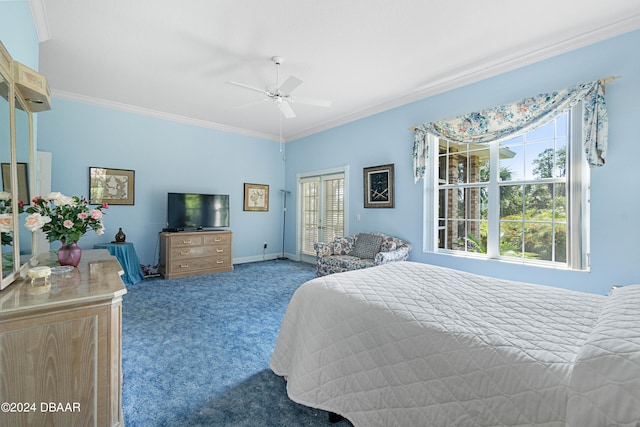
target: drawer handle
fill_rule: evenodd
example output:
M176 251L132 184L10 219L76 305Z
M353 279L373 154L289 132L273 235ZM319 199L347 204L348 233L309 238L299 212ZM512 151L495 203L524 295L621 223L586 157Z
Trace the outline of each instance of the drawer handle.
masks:
M186 251L180 251L180 255L189 255L190 253L190 251L188 250Z
M223 264L224 262L224 260L217 260L216 263L219 264Z
M224 249L220 248L217 248L216 251L217 253L221 253L224 252Z
M190 244L192 243L191 239L187 240L183 239L183 244Z
M214 238L214 241L217 242L221 242L222 240L222 238Z
M180 267L183 268L188 268L189 266L189 264L181 264Z

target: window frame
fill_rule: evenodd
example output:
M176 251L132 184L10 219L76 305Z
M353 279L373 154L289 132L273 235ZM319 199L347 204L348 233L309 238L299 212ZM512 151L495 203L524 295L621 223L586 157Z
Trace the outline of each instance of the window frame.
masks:
M499 162L500 142L518 136L514 135L487 143L490 150L490 181L480 185L487 186L490 195L488 205L488 220L487 253L482 253L442 248L438 248L439 222L439 139L431 134L427 135L428 153L426 172L424 177L423 230L423 251L427 252L473 258L488 259L506 262L583 271L589 271L590 267L589 205L590 171L583 148L582 117L582 102L570 109L568 120L566 179L567 203L567 232L566 243L567 247L566 262L550 261L500 255L500 197L491 197L492 194L499 194L501 184L505 185L499 178L500 171ZM540 180L528 182L528 184L540 184ZM456 188L465 188L465 184L461 184ZM557 117L553 117L547 123Z

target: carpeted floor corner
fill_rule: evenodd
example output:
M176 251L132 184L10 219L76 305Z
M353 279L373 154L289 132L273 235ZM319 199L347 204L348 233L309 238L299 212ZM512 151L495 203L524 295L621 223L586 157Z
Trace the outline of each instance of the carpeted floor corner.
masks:
M285 309L294 291L304 282L314 277L314 266L284 259L236 265L231 272L169 280L149 279L129 287L123 303L123 407L125 426L130 427L253 426L328 426L345 427L351 425L346 421L330 425L326 412L297 404L287 397L284 379L275 375L269 368L269 362Z

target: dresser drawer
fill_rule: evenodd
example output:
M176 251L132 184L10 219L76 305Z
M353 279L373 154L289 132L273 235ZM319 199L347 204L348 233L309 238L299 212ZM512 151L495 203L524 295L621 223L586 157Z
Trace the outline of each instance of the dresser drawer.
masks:
M216 270L230 271L232 268L232 261L230 257L226 255L222 256L215 256L213 259L213 263L211 267Z
M229 245L231 242L231 233L219 233L221 234L207 235L203 236L203 244L208 245L222 245L220 244Z
M212 246L213 254L213 255L220 256L225 255L230 255L231 251L231 246L227 244L228 245L218 245Z
M211 268L213 265L213 258L190 258L192 259L178 260L173 260L170 262L169 271L173 274L178 274Z
M180 247L175 247L171 249L171 260L180 260L192 258L203 257L209 257L215 255L215 248L211 246L184 246Z
M171 260L170 269L171 274L178 274L200 270L223 269L227 269L231 266L231 261L228 256L213 256L215 257L199 258L194 258L182 260Z
M170 236L170 243L171 247L182 247L199 246L203 245L203 236L195 235L187 235L183 236Z

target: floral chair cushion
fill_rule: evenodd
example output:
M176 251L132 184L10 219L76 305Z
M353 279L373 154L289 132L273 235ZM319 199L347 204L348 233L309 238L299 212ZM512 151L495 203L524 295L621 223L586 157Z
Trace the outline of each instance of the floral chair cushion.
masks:
M349 254L352 250L354 245L354 237L338 237L330 244L331 248L331 254L336 255L345 255Z
M386 238L388 239L383 239L380 249L381 252L389 252L394 251L397 247L397 245L393 238Z
M322 276L338 272L356 270L371 267L375 265L373 259L365 259L348 255L333 255L325 258L322 263L317 263L316 274L318 276Z

